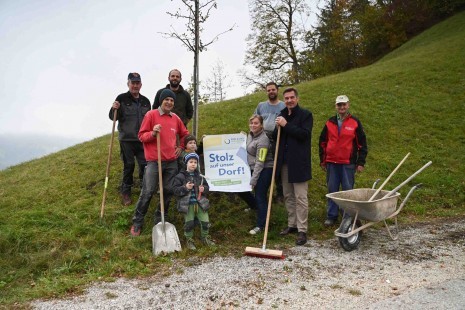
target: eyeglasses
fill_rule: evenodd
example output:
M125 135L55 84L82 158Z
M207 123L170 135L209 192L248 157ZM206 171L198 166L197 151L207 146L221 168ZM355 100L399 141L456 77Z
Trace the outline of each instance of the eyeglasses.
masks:
M340 103L336 103L336 104L338 107L345 106L348 104L345 102L338 102Z

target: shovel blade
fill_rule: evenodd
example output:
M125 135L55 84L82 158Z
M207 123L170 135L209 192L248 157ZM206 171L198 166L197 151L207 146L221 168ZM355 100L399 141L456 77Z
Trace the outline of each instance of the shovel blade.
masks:
M152 236L153 254L156 256L163 252L164 253L168 253L176 251L181 251L181 246L177 232L175 227L173 224L166 222L164 224L161 222L154 226L152 232Z

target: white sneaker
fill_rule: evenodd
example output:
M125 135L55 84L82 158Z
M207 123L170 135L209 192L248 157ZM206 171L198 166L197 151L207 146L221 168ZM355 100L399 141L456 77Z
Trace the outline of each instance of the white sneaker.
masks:
M252 235L255 235L261 232L263 230L259 227L256 227L254 228L248 232Z

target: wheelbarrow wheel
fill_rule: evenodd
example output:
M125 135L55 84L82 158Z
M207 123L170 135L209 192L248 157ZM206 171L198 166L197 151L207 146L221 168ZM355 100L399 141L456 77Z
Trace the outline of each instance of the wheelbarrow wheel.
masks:
M358 247L361 240L362 235L362 231L360 231L347 238L339 237L338 237L340 245L344 250L349 251L355 250ZM343 219L338 232L346 234L352 232L353 220L352 216L347 218ZM358 219L355 225L355 229L361 226L361 223Z

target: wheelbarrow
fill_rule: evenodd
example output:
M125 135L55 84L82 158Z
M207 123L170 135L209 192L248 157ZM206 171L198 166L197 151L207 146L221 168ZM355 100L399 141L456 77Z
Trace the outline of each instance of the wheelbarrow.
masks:
M383 220L388 233L392 240L396 240L398 236L397 216L400 212L414 191L422 185L418 184L412 187L398 208L397 203L401 195L397 191L425 168L432 163L429 162L396 188L390 191L385 190L375 189L377 182L374 183L373 188L365 188L336 192L327 194L326 197L335 202L344 212L343 219L339 227L334 232L337 237L342 248L347 251L351 251L357 248L360 243L363 230ZM395 234L392 233L386 221L386 220L394 218L395 228ZM362 226L361 220L366 221Z

